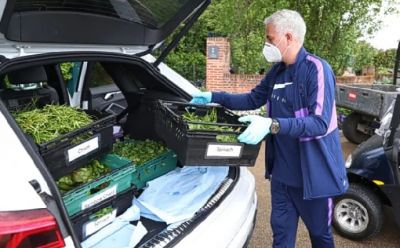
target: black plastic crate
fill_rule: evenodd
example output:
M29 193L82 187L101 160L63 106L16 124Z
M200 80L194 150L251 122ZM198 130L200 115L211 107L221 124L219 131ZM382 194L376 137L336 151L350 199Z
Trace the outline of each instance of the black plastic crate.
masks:
M55 179L57 179L71 172L75 169L87 163L101 154L107 153L112 149L113 139L113 126L116 120L114 115L104 114L94 111L86 111L87 114L96 118L94 122L89 125L60 136L48 142L41 144L37 144L39 152L43 158L48 168ZM76 144L76 138L83 135L91 137L84 140L86 141L78 142Z
M191 166L201 165L232 166L254 166L259 150L260 144L254 145L250 145L238 142L219 142L216 136L223 135L238 135L245 130L247 126L238 121L239 116L221 106L200 105L178 102L160 100L157 108L156 121L156 129L157 133L164 141L168 147L175 151L181 164ZM203 116L214 107L217 112L217 123L190 122L185 120L180 116L187 111L194 112L196 115ZM223 126L235 128L235 131L217 131L189 129L189 125L200 124L221 127Z
M22 90L18 91L9 89L0 90L0 97L3 101L8 109L11 111L15 111L33 108L41 108L46 105L54 103L54 94L52 95L53 92L47 88L39 88L41 89L27 90ZM34 97L35 101L32 100Z
M83 241L98 231L102 228L109 224L118 216L125 212L128 208L132 206L133 197L135 192L133 188L125 191L99 204L76 215L72 216L71 220L76 234L78 237L79 241ZM113 210L111 212L103 216L99 217L98 212L107 208L111 208Z

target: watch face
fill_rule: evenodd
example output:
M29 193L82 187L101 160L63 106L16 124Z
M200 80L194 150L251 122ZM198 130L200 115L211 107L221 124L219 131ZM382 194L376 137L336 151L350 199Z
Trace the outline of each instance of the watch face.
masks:
M271 133L274 134L278 133L280 128L279 126L279 122L278 122L275 120L274 120L271 125Z
M274 135L276 132L276 125L273 123L272 126L271 131Z

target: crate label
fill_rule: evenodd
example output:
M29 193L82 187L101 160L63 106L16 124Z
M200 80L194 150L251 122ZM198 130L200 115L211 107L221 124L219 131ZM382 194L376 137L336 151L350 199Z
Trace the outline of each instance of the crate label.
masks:
M243 145L241 144L236 145L232 144L209 143L207 147L206 156L206 158L217 158L215 159L222 158L240 158L242 153Z
M87 154L92 151L97 150L95 149L99 148L99 136L98 136L91 139L68 150L68 161L71 162L76 159L82 156Z
M115 218L116 220L117 210L115 209L110 213L105 215L100 218L93 221L91 221L85 224L84 234L84 238L96 232L100 229L112 222Z
M81 206L81 210L83 210L91 207L102 201L111 197L117 194L117 185L114 185L114 186L108 189L107 189L100 193L82 202Z

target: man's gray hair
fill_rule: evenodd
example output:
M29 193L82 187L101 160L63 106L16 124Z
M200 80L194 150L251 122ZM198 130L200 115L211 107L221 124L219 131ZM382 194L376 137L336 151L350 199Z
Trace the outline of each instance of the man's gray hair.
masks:
M292 33L295 39L299 41L302 45L303 44L306 31L306 25L302 16L297 12L292 10L284 9L276 12L271 15L264 20L264 25L272 24L275 28L278 33L281 34L288 32Z

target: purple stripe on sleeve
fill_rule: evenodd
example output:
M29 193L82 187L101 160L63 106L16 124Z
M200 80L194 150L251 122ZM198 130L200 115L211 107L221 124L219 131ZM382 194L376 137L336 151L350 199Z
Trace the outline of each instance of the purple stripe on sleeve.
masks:
M333 202L332 198L328 198L328 226L330 226L332 221L333 204Z
M310 114L309 113L307 108L304 108L300 109L296 111L295 112L295 117L297 118L306 117Z
M333 102L332 113L330 121L326 134L321 136L311 137L304 137L299 139L301 142L308 141L316 139L319 139L324 137L329 134L333 131L338 127L337 124L337 115L336 110L335 101ZM296 116L297 118L297 115Z
M316 139L318 139L318 137L302 137L304 138L299 138L300 142L304 142L309 141Z
M337 122L337 121L336 104L334 100L333 104L331 117L330 122L326 135L330 133L336 129L338 127Z
M324 100L324 75L323 66L320 60L316 59L316 58L311 56L307 56L307 60L308 60L314 63L316 66L318 74L317 75L318 86L317 97L317 105L315 110L315 114L317 115L321 115L322 113L323 106Z
M298 139L300 140L300 142L312 141L311 140L317 139L317 137L305 137L303 138Z

